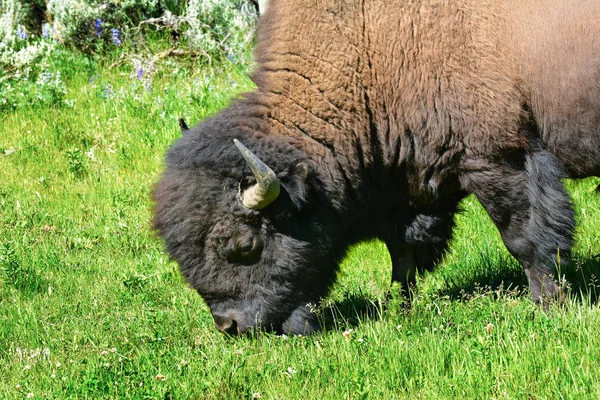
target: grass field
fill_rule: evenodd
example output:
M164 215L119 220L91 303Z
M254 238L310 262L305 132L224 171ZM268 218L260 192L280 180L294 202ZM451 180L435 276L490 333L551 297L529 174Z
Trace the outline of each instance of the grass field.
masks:
M394 298L383 308L392 267L383 243L364 243L351 250L343 263L335 291L324 301L320 313L332 329L307 338L262 335L254 340L228 338L216 332L209 312L199 296L187 288L148 225L151 217L150 192L160 173L165 150L180 134L176 119L182 115L190 124L225 106L234 95L252 86L241 70L226 66L212 72L176 68L162 70L147 89L124 68L111 69L75 56L59 65L68 88L66 105L58 108L20 108L0 115L0 398L241 399L358 399L435 398L600 399L600 312L598 305L600 262L600 198L592 192L600 181L567 182L579 214L573 267L565 272L572 292L564 305L542 312L528 300L525 277L519 265L509 256L487 216L474 198L466 198L451 251L438 270L421 278L411 311Z

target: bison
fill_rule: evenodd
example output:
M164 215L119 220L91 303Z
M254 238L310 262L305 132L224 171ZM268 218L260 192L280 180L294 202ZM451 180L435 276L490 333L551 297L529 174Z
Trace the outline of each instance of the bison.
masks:
M260 21L256 69L252 76L257 88L190 130L183 124L184 135L168 150L165 170L154 191L154 226L189 284L206 300L218 330L236 335L262 328L279 333L307 334L320 328L308 305L317 303L334 283L339 262L351 244L374 237L385 241L392 258L392 279L406 287L413 282L416 271L432 268L445 250L460 199L473 192L500 231L506 247L525 268L534 302L552 300L559 292L552 276L558 260L567 261L572 242L573 210L560 178L600 175L600 23L600 4L595 0L566 1L542 0L361 0L272 0Z

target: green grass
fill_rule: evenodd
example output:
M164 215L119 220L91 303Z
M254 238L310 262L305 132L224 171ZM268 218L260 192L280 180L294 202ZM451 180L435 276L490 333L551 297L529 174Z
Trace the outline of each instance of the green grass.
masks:
M252 86L241 70L228 66L216 71L165 68L155 76L150 92L123 67L115 70L73 55L53 67L60 69L67 84L67 105L59 108L25 107L0 115L0 393L0 398L95 398L194 398L203 399L252 398L256 392L266 399L503 398L600 398L600 314L597 302L597 276L600 271L600 199L592 193L599 179L567 183L579 214L573 267L565 272L572 288L566 304L544 313L528 301L525 277L519 265L507 254L497 232L477 202L471 197L464 202L452 248L439 269L421 278L413 306L409 311L395 298L384 306L391 273L390 259L382 243L372 242L355 246L344 262L334 291L319 312L333 329L307 338L262 335L254 340L227 338L217 332L203 300L182 282L175 264L170 261L148 226L151 215L150 190L160 174L164 152L180 134L176 119L182 115L190 124L225 106L235 94Z

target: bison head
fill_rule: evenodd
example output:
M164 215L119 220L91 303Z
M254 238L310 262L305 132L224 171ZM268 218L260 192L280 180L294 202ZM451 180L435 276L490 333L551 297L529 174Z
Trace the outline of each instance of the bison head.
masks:
M343 249L336 242L340 228L339 220L324 201L318 175L303 153L281 137L265 136L261 138L233 127L224 116L217 116L189 131L168 151L166 169L154 192L155 208L154 226L165 242L169 253L178 263L185 279L203 298L209 306L217 328L225 333L242 334L259 328L280 333L305 334L318 329L319 325L309 306L318 302L334 281L339 258Z

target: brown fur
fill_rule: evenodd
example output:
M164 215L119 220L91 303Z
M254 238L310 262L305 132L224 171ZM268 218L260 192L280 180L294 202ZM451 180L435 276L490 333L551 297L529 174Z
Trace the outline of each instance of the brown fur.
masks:
M269 104L267 117L277 134L300 135L307 132L311 139L332 150L344 171L360 171L376 162L374 153L381 153L383 166L391 167L401 159L413 158L414 176L412 191L416 194L436 188L449 172L444 167L457 165L450 160L466 157L465 146L473 157L496 152L503 148L524 147L525 142L518 132L522 111L522 98L514 83L516 70L509 64L499 72L495 60L508 58L507 50L489 38L498 20L491 6L482 1L478 7L484 12L474 17L465 4L432 2L425 7L419 2L344 2L340 1L284 2L274 0L263 20L258 55L259 69L254 78L259 87L261 101ZM457 34L454 24L460 24L471 29L463 35ZM401 154L410 147L401 145L410 141L414 143L413 154ZM372 136L372 126L378 127L377 137Z
M570 176L579 178L593 175L600 176L600 3L596 0L529 0L517 1L507 7L511 22L511 47L515 50L520 69L519 74L528 103L532 110L544 141L549 148L565 165Z
M600 18L600 3L594 0L570 1L426 1L273 1L263 19L257 55L259 69L253 76L259 87L260 102L268 106L267 117L276 133L297 136L304 132L339 155L348 155L346 170L354 169L358 157L352 149L361 148L366 165L375 161L368 149L375 147L384 151L383 164L392 164L401 140L414 140L415 190L422 191L435 186L449 160L492 154L512 147L523 148L526 142L519 130L526 110L531 110L546 143L573 175L579 177L600 173L600 134ZM371 124L380 128L376 144L368 134Z

